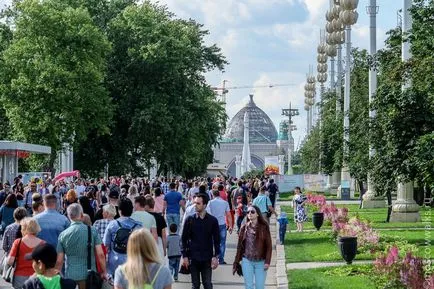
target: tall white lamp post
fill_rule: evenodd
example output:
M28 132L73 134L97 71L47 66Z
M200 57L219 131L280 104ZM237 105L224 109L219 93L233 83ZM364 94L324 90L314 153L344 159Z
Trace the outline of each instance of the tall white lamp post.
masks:
M400 182L398 184L397 199L392 208L392 212L390 222L416 222L420 221L419 205L414 201L413 196L413 182L405 182L407 183ZM405 39L406 35L412 27L412 21L411 14L409 10L412 5L412 0L403 0L403 9L402 32L403 36L402 43L402 61L404 62L411 58L410 43L408 39ZM411 86L411 80L407 80L402 88L403 91L407 89Z
M367 13L370 18L370 32L369 69L369 102L371 105L375 98L377 86L376 54L377 50L376 45L376 16L378 12L378 7L376 4L376 0L370 0L370 5L366 7L367 9ZM368 174L367 190L363 197L362 208L378 208L385 207L386 202L383 197L376 197L375 192L370 175ZM374 110L369 110L369 117L372 121L376 114ZM370 145L369 152L369 158L371 159L374 155L374 149Z
M351 184L351 179L348 166L346 159L349 154L349 150L348 146L349 140L349 111L350 105L351 61L351 26L357 22L358 14L355 10L358 4L358 0L341 0L340 5L342 9L339 14L339 18L345 26L346 53L345 64L345 77L344 100L344 126L343 149L344 158L343 165L341 172L341 197L346 199L352 197L353 191L350 190Z

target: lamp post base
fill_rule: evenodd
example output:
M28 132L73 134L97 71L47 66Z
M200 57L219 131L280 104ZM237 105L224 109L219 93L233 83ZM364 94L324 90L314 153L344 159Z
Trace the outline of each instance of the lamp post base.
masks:
M418 212L396 212L392 211L390 222L396 222L411 223L420 222L421 220L420 213Z
M362 202L362 209L380 208L385 208L386 206L386 200L384 199L364 199Z

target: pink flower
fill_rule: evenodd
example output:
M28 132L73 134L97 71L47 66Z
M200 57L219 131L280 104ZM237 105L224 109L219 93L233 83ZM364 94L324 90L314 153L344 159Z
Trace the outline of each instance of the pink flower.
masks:
M394 246L390 249L389 253L386 258L385 263L387 265L391 265L396 262L397 262L398 258L399 258L398 253L398 248L395 246Z

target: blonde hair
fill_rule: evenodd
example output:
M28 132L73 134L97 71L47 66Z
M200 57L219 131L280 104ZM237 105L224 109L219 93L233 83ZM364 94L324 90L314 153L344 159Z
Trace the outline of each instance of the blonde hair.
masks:
M153 263L157 263L161 264L161 260L154 237L152 235L148 229L143 228L143 229L136 230L130 235L127 246L127 260L123 268L124 272L129 284L133 288L142 288L147 283L151 282L148 269L146 264Z
M34 218L30 217L27 217L20 221L20 223L23 236L24 235L28 234L37 235L41 230L41 229L38 223Z

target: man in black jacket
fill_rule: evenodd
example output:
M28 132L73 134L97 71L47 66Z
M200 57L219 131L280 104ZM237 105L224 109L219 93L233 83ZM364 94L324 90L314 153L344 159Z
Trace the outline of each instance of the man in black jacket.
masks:
M193 283L192 289L200 289L200 276L202 276L202 282L204 289L212 289L213 287L211 282L212 276L212 271L218 267L218 259L220 252L220 239L218 222L216 218L209 214L205 210L209 200L208 194L199 194L193 199L196 207L196 214L192 216L188 216L185 222L182 234L182 246L183 266L190 267L192 285Z

